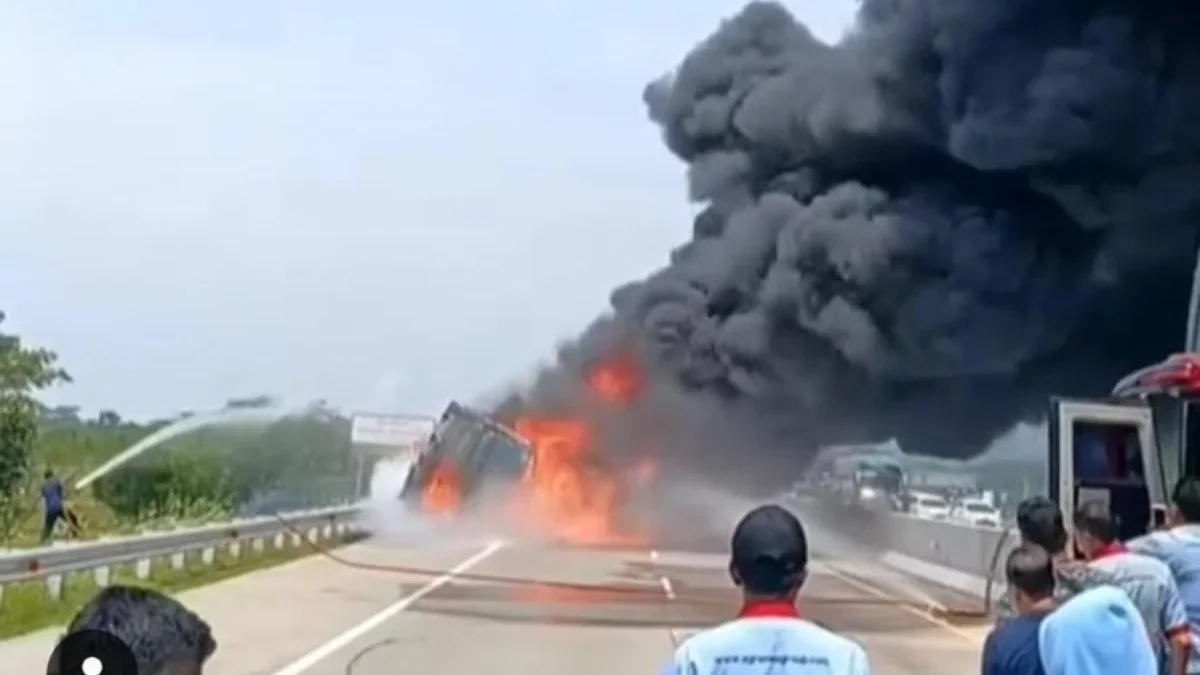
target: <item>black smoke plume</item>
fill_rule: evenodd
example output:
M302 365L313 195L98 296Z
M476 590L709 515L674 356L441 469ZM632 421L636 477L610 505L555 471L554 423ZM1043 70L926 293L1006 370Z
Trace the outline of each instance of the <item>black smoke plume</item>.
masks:
M1015 423L1042 418L1050 394L1105 395L1119 376L1181 347L1200 224L1200 44L1189 7L1152 0L863 0L855 29L836 45L823 44L778 4L751 3L688 54L672 75L646 87L644 100L670 151L686 163L692 200L702 205L692 235L656 274L613 292L612 311L561 353L558 369L545 373L526 403L538 407L560 399L585 369L621 350L634 352L650 382L650 391L629 415L671 438L670 453L708 470L800 468L822 444L896 439L907 452L958 458L974 456Z

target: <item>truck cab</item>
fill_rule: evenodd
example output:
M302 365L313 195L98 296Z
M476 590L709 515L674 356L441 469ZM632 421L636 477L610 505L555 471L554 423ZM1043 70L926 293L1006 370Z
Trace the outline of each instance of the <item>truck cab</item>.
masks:
M1106 503L1118 517L1121 539L1134 538L1163 522L1170 491L1180 476L1200 471L1200 461L1194 448L1200 447L1200 411L1193 409L1200 396L1200 353L1175 354L1164 361L1132 373L1120 381L1107 399L1052 399L1049 420L1049 485L1051 498L1058 502L1067 518L1082 502L1096 500Z
M450 470L457 477L459 496L464 503L470 503L487 487L505 488L514 485L525 477L531 469L533 455L531 447L511 430L488 417L456 402L451 402L437 423L427 445L410 471L399 498L407 502L419 502L421 495L440 470Z

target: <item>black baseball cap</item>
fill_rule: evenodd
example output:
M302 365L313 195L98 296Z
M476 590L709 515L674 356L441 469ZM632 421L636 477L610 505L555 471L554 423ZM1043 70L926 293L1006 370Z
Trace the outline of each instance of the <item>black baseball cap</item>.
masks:
M731 566L737 573L747 590L762 593L781 593L790 590L797 582L806 569L808 558L807 538L802 525L795 515L779 505L766 505L754 509L744 516L734 529L731 545Z

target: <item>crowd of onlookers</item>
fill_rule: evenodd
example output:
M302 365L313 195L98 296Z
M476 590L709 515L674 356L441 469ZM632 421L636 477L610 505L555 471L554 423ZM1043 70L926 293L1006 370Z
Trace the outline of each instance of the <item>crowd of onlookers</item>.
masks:
M1200 479L1185 476L1174 489L1166 525L1124 543L1119 538L1120 523L1104 502L1085 502L1071 515L1073 536L1068 536L1063 514L1055 503L1043 497L1028 498L1018 506L1016 517L1021 543L1008 555L1004 569L1009 589L999 607L997 624L985 642L982 660L982 675L1184 675L1200 673L1197 631L1200 627ZM1080 555L1071 556L1071 546Z
M1105 502L1085 502L1072 515L1072 537L1057 504L1043 496L1027 499L1018 506L1016 519L1021 541L1004 562L1008 589L999 605L997 623L985 641L981 661L981 675L1200 675L1200 645L1196 638L1200 623L1200 478L1185 477L1176 485L1166 523L1129 542L1119 540L1120 524ZM859 644L800 617L794 603L807 575L807 543L799 520L780 507L764 507L749 513L735 529L729 573L742 592L744 607L736 619L694 636L678 648L664 675L870 675L868 656Z

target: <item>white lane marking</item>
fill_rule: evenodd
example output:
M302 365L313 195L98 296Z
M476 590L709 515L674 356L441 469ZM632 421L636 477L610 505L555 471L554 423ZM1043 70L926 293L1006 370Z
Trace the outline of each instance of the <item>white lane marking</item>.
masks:
M919 610L891 593L846 574L829 563L822 561L813 565L821 571L827 573L843 582L879 599L886 601L891 604L910 614L921 618L929 623L973 644L979 644L981 636L973 634L960 628L925 611Z
M660 584L668 600L673 601L677 598L672 584L669 578L664 575L659 575ZM677 629L673 627L668 627L667 630L672 643L677 647L681 642L680 636ZM660 553L656 550L651 550L649 554L651 561L657 561Z
M452 581L457 577L506 546L505 541L493 541L486 547L412 593L404 597L365 620L317 647L294 662L278 671L273 675L299 675L406 610L427 595Z

